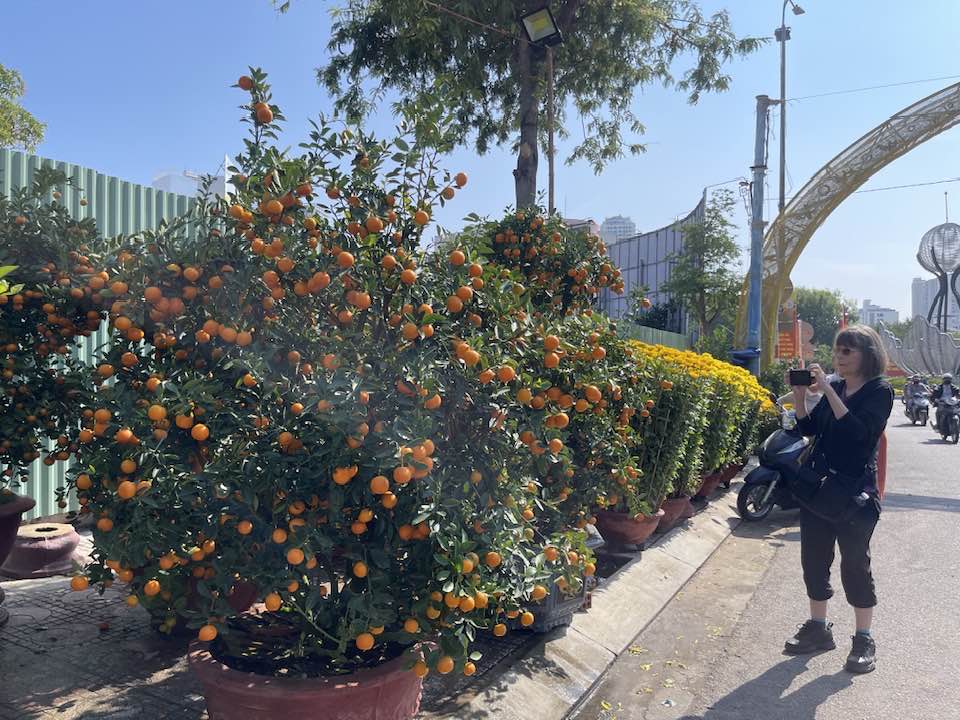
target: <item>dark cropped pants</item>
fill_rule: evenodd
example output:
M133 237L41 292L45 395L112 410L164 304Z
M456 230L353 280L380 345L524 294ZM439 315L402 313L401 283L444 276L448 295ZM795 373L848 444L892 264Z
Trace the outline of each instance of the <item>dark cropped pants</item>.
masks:
M817 601L829 600L834 594L830 581L831 567L834 559L835 547L839 546L841 557L840 565L842 585L849 605L859 608L871 608L877 604L874 581L871 570L870 540L879 517L879 510L874 503L870 503L860 509L847 521L834 523L823 519L804 509L801 513L801 557L804 579L809 599Z

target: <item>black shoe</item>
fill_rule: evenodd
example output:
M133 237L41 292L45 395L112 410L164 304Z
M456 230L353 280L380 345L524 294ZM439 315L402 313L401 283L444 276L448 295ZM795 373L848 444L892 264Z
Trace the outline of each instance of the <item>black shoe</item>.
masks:
M809 620L799 627L799 631L785 643L785 651L790 654L797 655L809 654L821 651L836 649L832 631L832 623L828 624Z
M852 648L846 662L846 670L850 672L862 674L872 672L875 668L875 660L876 646L875 642L871 636L861 635L857 634L852 637Z

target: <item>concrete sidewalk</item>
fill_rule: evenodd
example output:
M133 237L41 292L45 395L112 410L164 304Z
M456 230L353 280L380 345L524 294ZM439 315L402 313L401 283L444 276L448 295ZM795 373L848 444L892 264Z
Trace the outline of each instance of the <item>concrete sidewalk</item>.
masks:
M422 714L432 720L562 720L591 690L618 657L629 650L632 642L659 614L739 524L735 503L739 483L735 483L730 491L717 497L703 510L685 524L656 539L649 547L609 578L594 592L590 612L577 614L572 624L543 636L522 659L514 663L487 686L469 690L441 712Z

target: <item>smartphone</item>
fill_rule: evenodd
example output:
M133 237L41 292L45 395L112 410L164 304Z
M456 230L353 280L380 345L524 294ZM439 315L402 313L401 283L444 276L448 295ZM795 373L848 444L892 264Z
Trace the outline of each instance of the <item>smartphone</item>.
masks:
M813 379L811 371L806 369L791 369L789 372L789 384L791 387L796 386L809 386L813 384Z

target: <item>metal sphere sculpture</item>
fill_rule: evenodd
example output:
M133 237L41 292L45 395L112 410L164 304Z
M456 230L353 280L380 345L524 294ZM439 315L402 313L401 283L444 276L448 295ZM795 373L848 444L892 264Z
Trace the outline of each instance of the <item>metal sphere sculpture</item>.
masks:
M927 270L937 276L939 283L939 289L929 310L927 318L928 322L934 323L942 331L946 331L948 324L948 292L952 293L960 305L960 291L957 284L960 279L960 225L947 222L931 229L923 235L917 255L918 262Z

